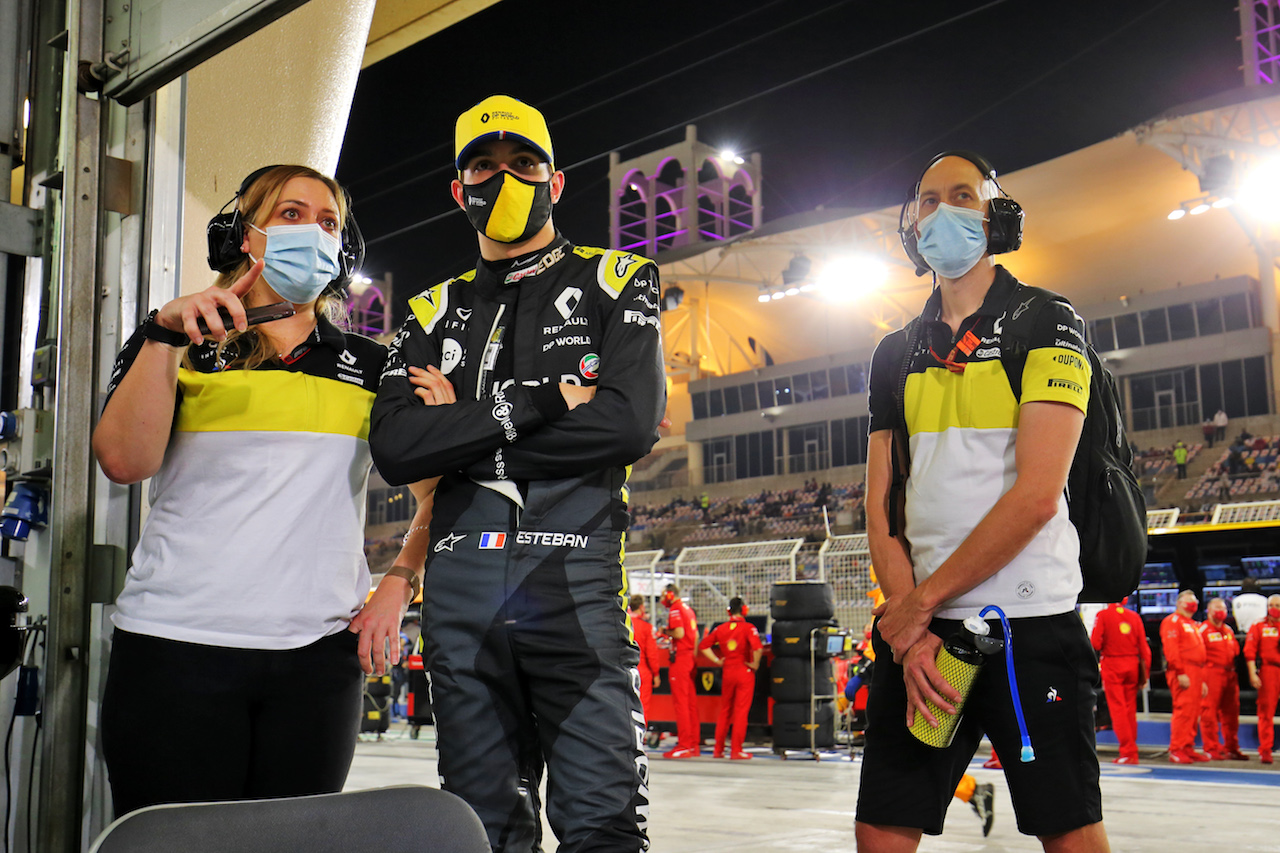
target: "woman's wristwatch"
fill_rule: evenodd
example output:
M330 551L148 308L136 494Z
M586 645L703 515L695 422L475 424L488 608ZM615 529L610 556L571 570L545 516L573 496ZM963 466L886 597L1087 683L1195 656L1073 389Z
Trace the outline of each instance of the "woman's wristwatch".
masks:
M411 602L421 593L422 587L422 582L417 572L410 568L402 566L393 566L385 572L385 575L399 577L405 579L410 585L410 593L409 602Z
M156 320L158 309L153 309L147 316L142 324L141 329L145 338L173 347L184 347L190 344L190 339L185 333L173 331L159 324Z

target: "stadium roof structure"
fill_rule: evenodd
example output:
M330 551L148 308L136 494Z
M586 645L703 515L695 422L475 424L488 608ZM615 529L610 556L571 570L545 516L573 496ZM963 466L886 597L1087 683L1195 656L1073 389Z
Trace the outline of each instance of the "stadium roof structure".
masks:
M1274 243L1274 228L1253 221L1236 205L1170 221L1171 210L1232 193L1235 185L1203 190L1202 175L1213 183L1214 161L1230 160L1231 181L1239 182L1257 164L1280 153L1280 86L1251 86L1172 110L1110 139L1024 169L999 176L1002 187L1026 209L1024 248L997 259L1022 280L1060 292L1078 305L1100 309L1131 296L1240 275L1260 277L1260 250ZM865 348L918 312L929 292L930 276L916 277L897 236L898 206L873 210L816 210L779 220L733 240L695 245L658 255L664 287L678 286L684 293L682 307L665 315L668 363L676 375L699 363L702 375L721 375L763 365L762 346L777 363ZM815 278L826 265L854 252L874 256L889 269L877 291L849 304L829 304L814 293L760 302L760 294L782 286L782 272L797 254L809 258Z

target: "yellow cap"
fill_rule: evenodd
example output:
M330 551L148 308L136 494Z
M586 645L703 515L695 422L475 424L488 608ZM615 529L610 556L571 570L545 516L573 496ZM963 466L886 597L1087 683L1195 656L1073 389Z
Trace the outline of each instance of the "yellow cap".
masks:
M538 110L512 97L505 95L492 95L461 114L457 120L455 132L455 164L458 171L463 168L472 148L479 142L492 139L515 139L530 145L554 167L552 143L544 117Z

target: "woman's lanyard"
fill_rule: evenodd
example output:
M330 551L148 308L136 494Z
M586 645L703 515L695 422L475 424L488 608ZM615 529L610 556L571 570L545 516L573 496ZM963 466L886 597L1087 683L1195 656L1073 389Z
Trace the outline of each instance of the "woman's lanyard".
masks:
M966 357L972 354L981 341L973 332L973 328L977 325L979 318L975 317L967 330L961 335L959 340L945 358L938 355L930 344L929 349L932 356L950 371L959 374L964 374L966 363L956 361L957 354L962 353Z

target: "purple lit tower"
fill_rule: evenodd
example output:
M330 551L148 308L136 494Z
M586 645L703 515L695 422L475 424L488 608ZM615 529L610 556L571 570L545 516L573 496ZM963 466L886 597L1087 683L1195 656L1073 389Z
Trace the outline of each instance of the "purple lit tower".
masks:
M697 140L696 125L687 125L683 141L624 162L616 151L610 153L610 246L653 257L662 252L699 243L726 240L752 231L762 224L761 159L757 152L746 158L730 150L720 150Z
M1244 81L1246 86L1267 85L1275 83L1280 79L1280 3L1275 0L1240 0L1237 7L1241 21L1241 43L1243 58Z
M380 340L388 339L392 331L391 324L392 315L386 295L392 292L392 275L388 270L380 280L361 275L356 276L349 286L346 302L350 315L350 323L353 331Z

